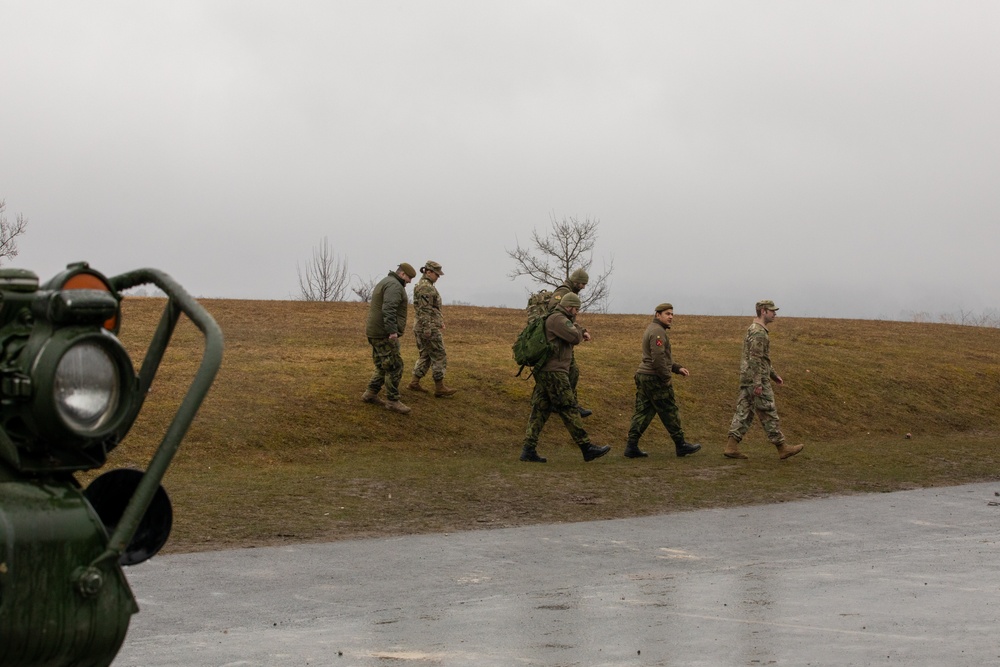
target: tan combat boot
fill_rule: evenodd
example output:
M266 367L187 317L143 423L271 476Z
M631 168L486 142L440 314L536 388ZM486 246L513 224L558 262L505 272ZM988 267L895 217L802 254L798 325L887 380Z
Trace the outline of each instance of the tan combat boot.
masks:
M385 406L386 404L385 400L380 397L377 393L368 389L361 395L361 400L364 402L382 406Z
M457 389L450 388L444 384L444 379L435 380L435 397L448 397L453 395L457 393Z
M805 445L801 444L792 446L787 445L784 443L776 445L779 454L779 458L782 460L789 458L801 452Z
M385 407L389 410L401 414L408 414L411 412L411 408L407 406L398 400L390 400L385 403Z
M739 451L738 447L739 441L737 441L735 437L729 436L725 449L723 453L725 457L733 459L748 459L749 457L745 454Z
M428 393L428 390L420 385L421 378L414 376L407 388L412 391Z

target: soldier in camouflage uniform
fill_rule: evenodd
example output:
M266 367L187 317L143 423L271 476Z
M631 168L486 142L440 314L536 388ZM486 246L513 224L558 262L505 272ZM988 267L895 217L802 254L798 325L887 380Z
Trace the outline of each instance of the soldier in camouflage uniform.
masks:
M422 277L414 289L414 304L415 318L414 333L419 356L414 367L413 378L407 388L413 391L428 392L419 384L430 368L435 384L435 397L446 397L454 395L458 391L443 384L447 362L442 333L444 327L441 298L435 284L443 274L442 265L433 261L428 261L420 270Z
M677 457L682 457L701 450L701 445L687 443L681 426L673 388L671 374L678 374L686 377L690 375L688 369L673 361L671 347L667 332L671 325L674 315L671 303L662 303L656 307L653 320L646 328L641 342L642 360L635 375L636 392L635 409L631 422L624 456L630 458L641 458L649 455L638 447L638 441L650 424L654 416L658 415L674 442Z
M550 312L556 308L564 296L571 293L578 295L585 288L589 281L589 274L582 268L577 268L570 274L569 278L554 290L550 299L548 306ZM593 412L579 405L577 397L577 388L580 372L575 360L575 355L571 355L569 377L574 399L574 405L581 417L589 417ZM591 334L583 327L584 341L591 341Z
M748 430L756 413L770 442L776 446L780 459L786 459L800 452L804 446L800 444L792 446L786 445L784 436L779 427L779 418L776 410L771 380L779 385L783 384L783 380L772 368L769 353L769 333L767 327L776 318L778 309L772 300L761 300L756 303L756 317L746 332L744 341L740 372L740 391L735 412L728 435L724 456L735 459L747 459L747 455L739 451L738 445Z
M531 399L532 408L520 457L520 461L545 463L546 459L537 454L536 449L539 436L551 413L558 414L583 455L585 461L591 461L604 455L610 450L610 446L599 447L592 444L574 404L574 398L568 375L573 347L585 340L583 330L573 322L581 304L577 294L567 294L545 322L546 338L555 345L555 352L544 365L534 370L535 386Z
M370 343L375 370L361 399L366 402L381 405L392 411L407 415L412 410L399 400L399 385L404 369L398 338L405 332L408 300L405 288L417 274L410 264L403 262L395 272L391 272L376 285L372 294L366 326L366 334ZM385 384L387 400L383 400L378 394Z

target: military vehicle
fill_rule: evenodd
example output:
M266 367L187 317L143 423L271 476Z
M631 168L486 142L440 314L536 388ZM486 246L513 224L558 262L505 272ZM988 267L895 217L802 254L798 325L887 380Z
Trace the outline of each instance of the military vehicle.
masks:
M211 316L168 275L155 269L142 269L109 278L79 262L42 285L33 271L0 268L0 667L110 666L124 640L130 619L139 609L122 568L151 558L166 542L172 522L172 508L161 481L221 364L223 344L221 331ZM103 472L84 489L77 477L90 477L107 463L108 454L121 444L141 410L181 314L190 319L204 336L203 360L145 471L125 468ZM164 310L137 371L117 335L122 325L122 292L145 285L154 285L166 295Z

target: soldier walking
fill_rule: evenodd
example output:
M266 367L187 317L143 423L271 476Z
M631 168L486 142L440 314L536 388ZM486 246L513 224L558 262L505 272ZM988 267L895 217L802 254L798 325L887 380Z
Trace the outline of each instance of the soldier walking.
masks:
M569 376L573 347L584 341L584 331L574 321L581 305L579 297L573 292L562 297L560 303L545 322L546 337L555 347L554 353L546 363L534 371L535 386L531 399L532 408L520 457L520 461L545 463L546 459L537 454L536 448L539 436L551 413L558 414L583 455L585 461L591 461L604 455L612 448L608 446L597 447L591 443L576 407Z
M435 384L434 396L439 397L453 396L458 390L446 386L444 382L447 360L442 333L444 326L441 297L436 287L436 282L443 274L442 265L433 261L427 261L420 271L422 275L414 289L414 306L415 318L414 333L419 356L414 366L413 377L407 388L413 391L425 392L429 391L419 384L430 368Z
M674 315L673 306L669 303L661 303L656 308L652 322L647 327L642 337L641 348L642 359L634 378L636 386L635 409L631 422L624 456L628 458L641 458L649 455L638 447L639 440L650 424L654 416L658 416L673 440L677 457L682 457L701 450L701 445L687 443L681 426L672 383L672 373L686 377L690 375L688 369L673 361L671 346L667 332L670 328Z
M365 333L372 348L372 355L375 369L367 388L361 397L362 401L383 406L392 411L406 415L412 410L400 401L399 384L403 374L404 366L400 350L399 338L405 331L408 301L405 289L417 273L409 263L400 263L396 271L390 273L375 286L370 303ZM383 385L386 389L386 401L378 395Z
M582 268L576 268L563 283L554 290L548 305L549 312L557 307L564 296L571 293L577 295L586 287L589 281L589 274ZM577 388L580 372L575 360L575 354L571 354L568 374L573 396L575 409L579 412L581 417L588 417L594 413L590 410L579 405ZM591 341L591 336L586 328L582 328L585 341Z
M729 431L724 456L733 459L748 459L747 455L739 451L738 446L751 425L755 413L759 419L769 441L776 446L780 459L786 459L799 453L804 448L802 444L791 446L785 444L785 439L780 429L771 380L782 386L783 380L773 369L769 355L769 332L766 326L776 319L778 309L772 300L762 300L755 303L756 317L748 328L744 340L740 372L740 389L736 409Z

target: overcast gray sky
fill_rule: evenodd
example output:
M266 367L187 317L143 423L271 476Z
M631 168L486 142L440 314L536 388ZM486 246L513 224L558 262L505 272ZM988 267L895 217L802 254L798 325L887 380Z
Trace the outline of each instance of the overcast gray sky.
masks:
M361 278L381 277L399 262L439 261L446 274L438 285L445 301L522 308L530 283L506 277L514 266L505 251L563 216L600 220L595 269L614 258L610 310L649 313L660 301L671 300L680 314L749 314L757 298L773 298L785 315L908 319L907 313L991 312L1000 309L1000 2L984 1L564 1L236 2L57 2L0 0L0 192L10 217L23 212L30 224L13 264L49 277L70 261L85 260L108 275L147 265L167 271L198 297L293 299L298 291L296 270L325 236Z

